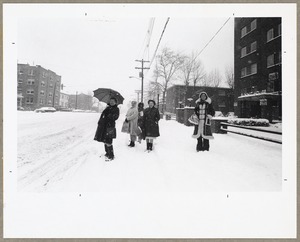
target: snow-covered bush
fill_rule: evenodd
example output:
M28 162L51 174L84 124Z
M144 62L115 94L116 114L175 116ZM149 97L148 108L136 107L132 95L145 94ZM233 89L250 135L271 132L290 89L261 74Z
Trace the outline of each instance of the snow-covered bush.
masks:
M240 125L247 126L269 126L269 121L266 119L260 119L244 118L232 118L234 119L229 119L228 122L230 124Z

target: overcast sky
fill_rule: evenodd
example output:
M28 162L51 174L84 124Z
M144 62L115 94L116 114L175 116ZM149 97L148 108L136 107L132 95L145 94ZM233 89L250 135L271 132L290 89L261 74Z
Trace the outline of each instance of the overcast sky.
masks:
M32 19L26 18L19 21L18 30L18 62L38 65L51 70L62 76L62 83L66 86L64 90L69 93L82 92L86 93L101 87L109 87L117 90L128 99L136 98L135 90L140 89L140 81L136 79L129 79L129 76L138 76L138 71L134 68L141 65L134 60L143 58L147 60L152 58L159 39L167 18L155 18L150 44L149 51L144 52L146 34L149 26L150 18L86 18L74 19L48 18ZM175 18L171 17L164 33L158 52L165 46L185 54L189 54L193 51L200 51L209 41L228 18ZM198 58L203 62L206 72L216 68L223 74L226 66L233 65L233 55L234 21L232 17L216 37L202 53ZM152 77L152 69L145 74L146 84Z

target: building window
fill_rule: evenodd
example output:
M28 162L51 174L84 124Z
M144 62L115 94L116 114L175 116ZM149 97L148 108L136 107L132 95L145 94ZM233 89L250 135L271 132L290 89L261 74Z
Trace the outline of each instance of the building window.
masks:
M250 52L252 52L256 51L257 47L257 42L255 41L256 42L252 42L250 48Z
M247 76L246 75L246 67L245 67L241 69L241 77Z
M267 32L267 42L271 41L274 37L274 32L273 28L271 29Z
M243 38L247 33L247 29L246 25L243 29L242 27L241 34L241 38Z
M281 22L278 26L278 36L281 36Z
M32 89L28 89L26 93L29 94L34 94L34 90Z
M251 26L250 32L251 31L252 31L256 29L257 25L257 20L256 19L252 21L250 26Z
M241 38L242 38L249 33L253 31L257 28L257 20L255 19L249 24L251 25L246 26L241 29Z
M225 102L221 102L217 105L220 107L226 107L226 106Z
M267 59L267 67L270 67L275 65L274 58L274 54L272 54L268 56Z
M43 95L43 97L45 93L42 89L40 92L40 95Z
M256 74L257 72L257 64L255 63L251 65L251 74Z
M50 100L48 100L48 104L51 104L53 102Z
M219 96L225 96L226 95L225 90L219 90Z
M24 73L23 70L20 69L19 72L19 74L23 74Z
M44 100L42 99L40 99L40 104L43 104L44 102Z
M50 82L49 87L52 88L53 86L52 82L51 84Z
M33 97L27 97L26 100L26 104L33 104Z
M45 86L45 82L43 81L41 81L41 86L44 87Z
M20 78L18 81L18 84L22 84L23 82L22 78L21 80Z
M49 93L49 97L52 97L54 95L51 93Z
M18 93L22 93L22 88L20 87L17 88L18 92Z
M43 71L42 77L45 78L46 77L46 73L44 72Z
M247 48L245 47L241 49L241 57L243 57L247 55Z
M34 79L28 79L27 82L28 85L34 85L35 82Z
M28 75L33 76L34 74L33 68L32 70L31 68L28 72Z

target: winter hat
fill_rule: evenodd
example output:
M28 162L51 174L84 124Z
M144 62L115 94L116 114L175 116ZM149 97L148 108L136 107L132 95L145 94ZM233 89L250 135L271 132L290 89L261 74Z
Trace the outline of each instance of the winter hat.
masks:
M131 101L132 106L133 105L136 105L138 103L135 101Z
M204 101L210 104L211 103L211 99L209 98L207 93L205 92L201 92L199 95L199 99L196 100L196 103L201 101L201 95L204 94L206 95L206 100Z
M140 102L139 104L138 102L138 107L143 108L144 107L144 103Z
M148 104L151 102L153 102L154 105L156 105L156 102L153 100L148 100Z

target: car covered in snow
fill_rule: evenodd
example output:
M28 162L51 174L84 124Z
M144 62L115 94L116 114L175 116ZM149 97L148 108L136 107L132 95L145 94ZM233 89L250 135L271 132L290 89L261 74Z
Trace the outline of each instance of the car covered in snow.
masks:
M43 108L36 109L35 112L39 113L52 112L56 112L56 109L53 107L41 107Z

